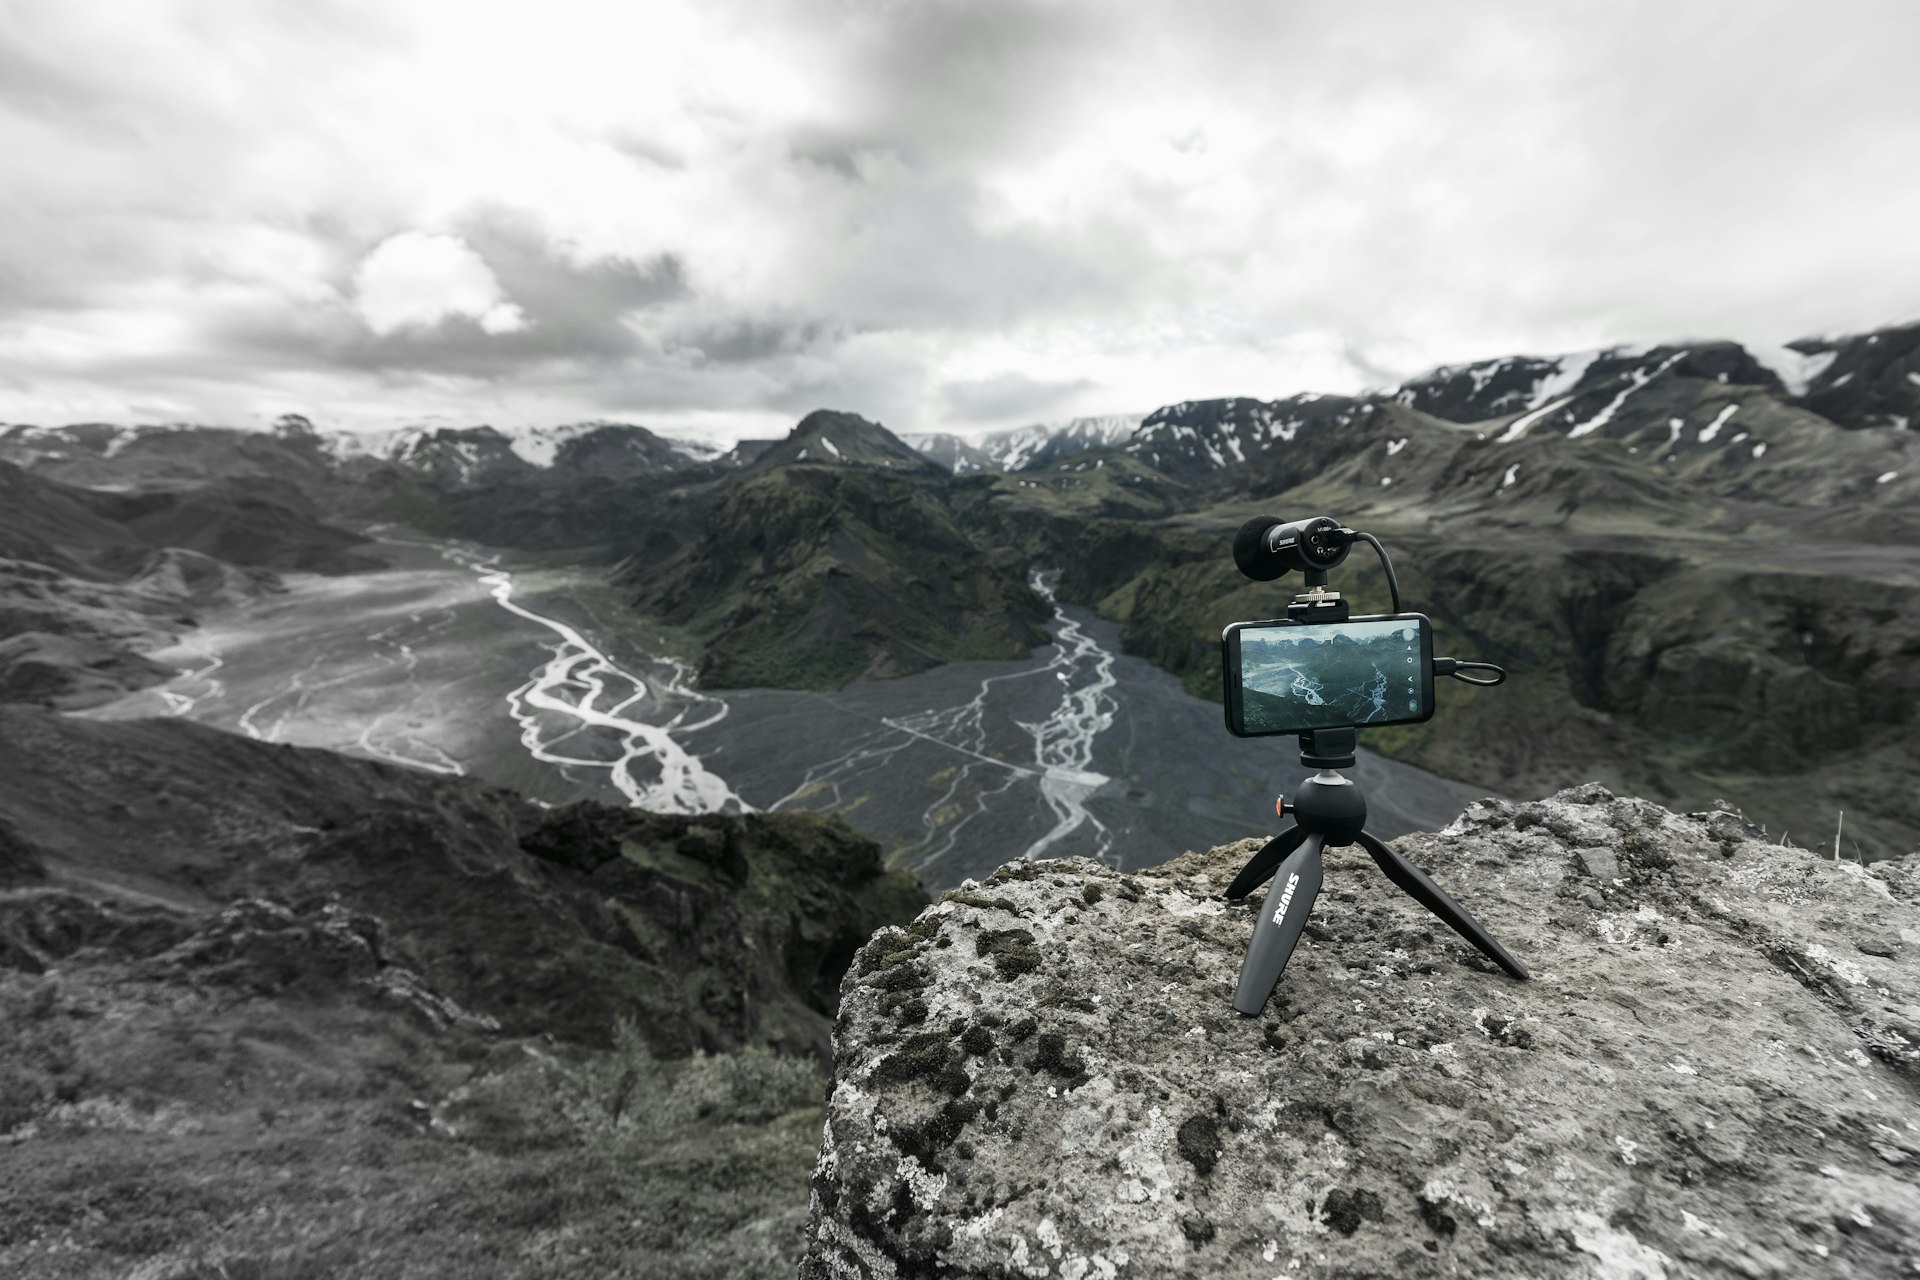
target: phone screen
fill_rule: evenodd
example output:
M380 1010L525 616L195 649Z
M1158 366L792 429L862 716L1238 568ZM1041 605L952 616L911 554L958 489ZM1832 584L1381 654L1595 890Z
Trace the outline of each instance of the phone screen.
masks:
M1405 723L1429 720L1433 712L1431 625L1423 615L1410 614L1301 625L1283 621L1234 624L1223 635L1223 660L1228 730L1241 736L1295 733L1324 728Z

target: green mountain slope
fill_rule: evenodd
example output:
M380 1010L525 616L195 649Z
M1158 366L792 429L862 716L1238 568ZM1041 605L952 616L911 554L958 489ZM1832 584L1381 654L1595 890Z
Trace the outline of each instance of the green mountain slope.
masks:
M979 546L956 522L943 501L944 478L908 476L862 466L804 465L772 466L743 478L712 506L699 540L662 563L635 558L624 569L639 608L703 635L707 644L700 677L710 687L765 686L830 689L862 675L895 675L954 659L1018 657L1045 640L1043 606L1027 587L1025 562L1012 549Z

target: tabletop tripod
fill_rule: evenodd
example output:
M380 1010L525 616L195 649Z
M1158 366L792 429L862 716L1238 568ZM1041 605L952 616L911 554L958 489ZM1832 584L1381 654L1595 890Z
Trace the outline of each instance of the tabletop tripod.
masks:
M1465 910L1418 868L1364 830L1368 804L1358 784L1338 771L1355 766L1356 728L1350 725L1300 731L1301 765L1320 771L1301 785L1291 805L1281 802L1279 813L1292 816L1295 824L1258 851L1234 879L1225 896L1241 900L1271 876L1272 880L1245 957L1234 1002L1238 1013L1257 1016L1281 978L1323 884L1321 849L1358 843L1390 880L1516 978L1528 979L1528 971ZM1304 572L1308 590L1295 596L1287 611L1291 621L1302 624L1349 621L1348 606L1339 593L1327 590L1327 569L1341 562L1354 541L1367 540L1379 554L1397 615L1400 609L1399 592L1390 561L1377 539L1322 516L1289 525L1265 516L1248 520L1235 537L1234 557L1242 573L1255 581L1270 581L1296 568ZM1479 686L1500 683L1506 673L1491 664L1434 658L1433 671ZM1497 673L1493 680L1475 679L1460 673L1469 668Z
M1350 727L1301 733L1301 764L1321 771L1303 783L1291 804L1280 807L1296 823L1256 853L1226 890L1228 899L1243 899L1271 875L1272 881L1243 964L1234 1003L1235 1010L1250 1017L1258 1014L1281 977L1322 886L1322 848L1357 843L1367 851L1388 878L1516 978L1529 978L1528 971L1459 904L1414 865L1363 829L1368 809L1360 786L1337 771L1354 766L1355 729Z

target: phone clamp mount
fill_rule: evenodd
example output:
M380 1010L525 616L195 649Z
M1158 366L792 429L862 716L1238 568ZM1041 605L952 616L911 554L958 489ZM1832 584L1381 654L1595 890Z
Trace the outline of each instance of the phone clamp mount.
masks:
M1389 879L1515 978L1528 979L1530 973L1459 904L1412 863L1366 831L1367 805L1361 785L1339 772L1356 764L1357 729L1348 725L1300 733L1301 765L1319 772L1302 783L1290 805L1283 798L1276 808L1295 823L1253 855L1226 891L1227 899L1240 900L1271 878L1242 967L1233 1007L1244 1016L1258 1016L1283 974L1323 885L1322 849L1360 844ZM1353 541L1368 540L1379 552L1393 597L1395 614L1400 612L1398 587L1383 548L1373 536L1348 529L1324 516L1287 525L1271 517L1257 517L1244 525L1235 540L1235 558L1244 575L1266 582L1297 566L1305 572L1308 590L1295 596L1287 615L1296 622L1345 622L1350 613L1339 593L1326 591L1326 569L1342 560ZM1505 673L1489 665L1438 658L1435 671L1475 684L1497 684ZM1465 666L1496 671L1500 677L1482 682L1455 674Z

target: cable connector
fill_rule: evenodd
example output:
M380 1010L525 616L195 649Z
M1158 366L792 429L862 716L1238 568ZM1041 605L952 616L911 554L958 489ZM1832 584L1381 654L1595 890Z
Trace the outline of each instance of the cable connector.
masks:
M1436 676L1449 677L1471 685L1490 687L1502 683L1506 676L1505 670L1495 664L1455 659L1448 657L1434 658L1433 669ZM1469 670L1494 672L1494 679L1475 679L1459 673Z

